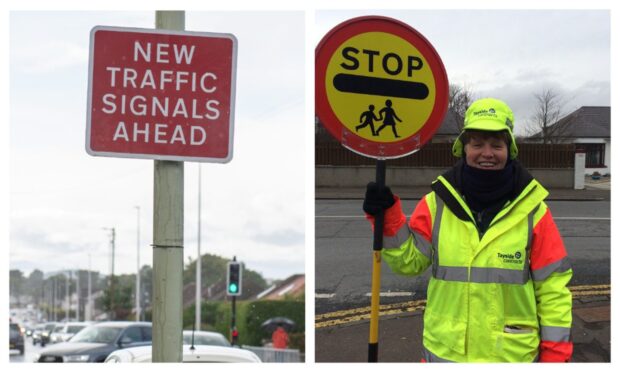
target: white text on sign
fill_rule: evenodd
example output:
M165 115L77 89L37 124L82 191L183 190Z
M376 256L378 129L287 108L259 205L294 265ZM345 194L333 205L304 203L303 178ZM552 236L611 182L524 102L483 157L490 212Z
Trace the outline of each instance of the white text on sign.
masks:
M197 119L216 120L220 117L219 100L208 96L216 92L218 76L209 70L201 73L179 70L180 66L191 64L196 51L194 45L182 45L163 43L155 43L135 41L133 45L133 62L171 65L170 69L156 70L149 68L142 70L121 66L106 66L107 80L110 91L120 88L133 93L127 94L107 93L101 96L102 112L109 115L128 114L138 117L168 119ZM170 144L178 143L199 146L204 144L207 138L205 128L195 125L183 125L179 122L173 124L150 121L127 123L123 120L118 120L112 141ZM189 92L202 94L206 98L185 98L181 96L169 97L160 93L173 92ZM144 94L133 94L136 89Z

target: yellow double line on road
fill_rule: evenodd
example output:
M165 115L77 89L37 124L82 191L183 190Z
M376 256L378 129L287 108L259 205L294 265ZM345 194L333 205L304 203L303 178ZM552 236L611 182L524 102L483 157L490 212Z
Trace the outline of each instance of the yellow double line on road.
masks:
M363 307L315 315L315 328L323 328L346 324L370 319L370 307ZM421 300L411 301L392 304L381 305L379 311L380 316L396 315L415 312L423 309L426 305L426 298ZM568 287L573 295L573 299L595 296L610 296L610 284L604 285L587 285Z

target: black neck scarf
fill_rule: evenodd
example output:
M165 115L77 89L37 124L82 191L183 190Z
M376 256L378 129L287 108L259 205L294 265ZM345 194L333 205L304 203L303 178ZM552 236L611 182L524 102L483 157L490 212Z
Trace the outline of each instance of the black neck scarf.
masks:
M468 166L464 160L463 162L461 186L463 194L469 207L475 211L480 212L492 207L496 207L499 203L503 204L513 197L514 185L514 177L515 169L511 160L508 160L506 166L500 170L485 170Z

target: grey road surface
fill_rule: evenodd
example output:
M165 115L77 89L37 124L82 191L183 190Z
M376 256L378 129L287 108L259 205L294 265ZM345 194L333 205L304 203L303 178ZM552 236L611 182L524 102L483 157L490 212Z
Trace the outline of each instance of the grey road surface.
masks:
M316 314L357 306L367 306L369 302L372 264L372 236L369 222L364 218L361 208L362 200L317 200L315 205L316 239L315 268ZM550 201L548 204L555 219L573 265L574 274L571 286L581 285L610 284L610 201ZM425 293L429 272L415 278L396 276L383 262L382 267L381 283L382 303L406 301L425 297ZM403 200L403 209L408 217L415 207L417 200Z

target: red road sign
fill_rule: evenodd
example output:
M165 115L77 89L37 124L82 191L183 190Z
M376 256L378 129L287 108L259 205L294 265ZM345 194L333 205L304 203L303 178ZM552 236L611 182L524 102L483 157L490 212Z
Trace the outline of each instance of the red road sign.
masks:
M363 155L379 159L398 158L415 152L432 137L441 124L447 110L448 100L448 80L442 61L432 45L419 33L407 24L387 17L367 16L352 19L339 24L328 33L317 46L315 60L315 90L316 113L325 127L343 146Z
M237 41L233 35L211 33L98 26L92 29L90 36L90 50L86 150L90 155L184 161L211 162L228 162L232 158Z

